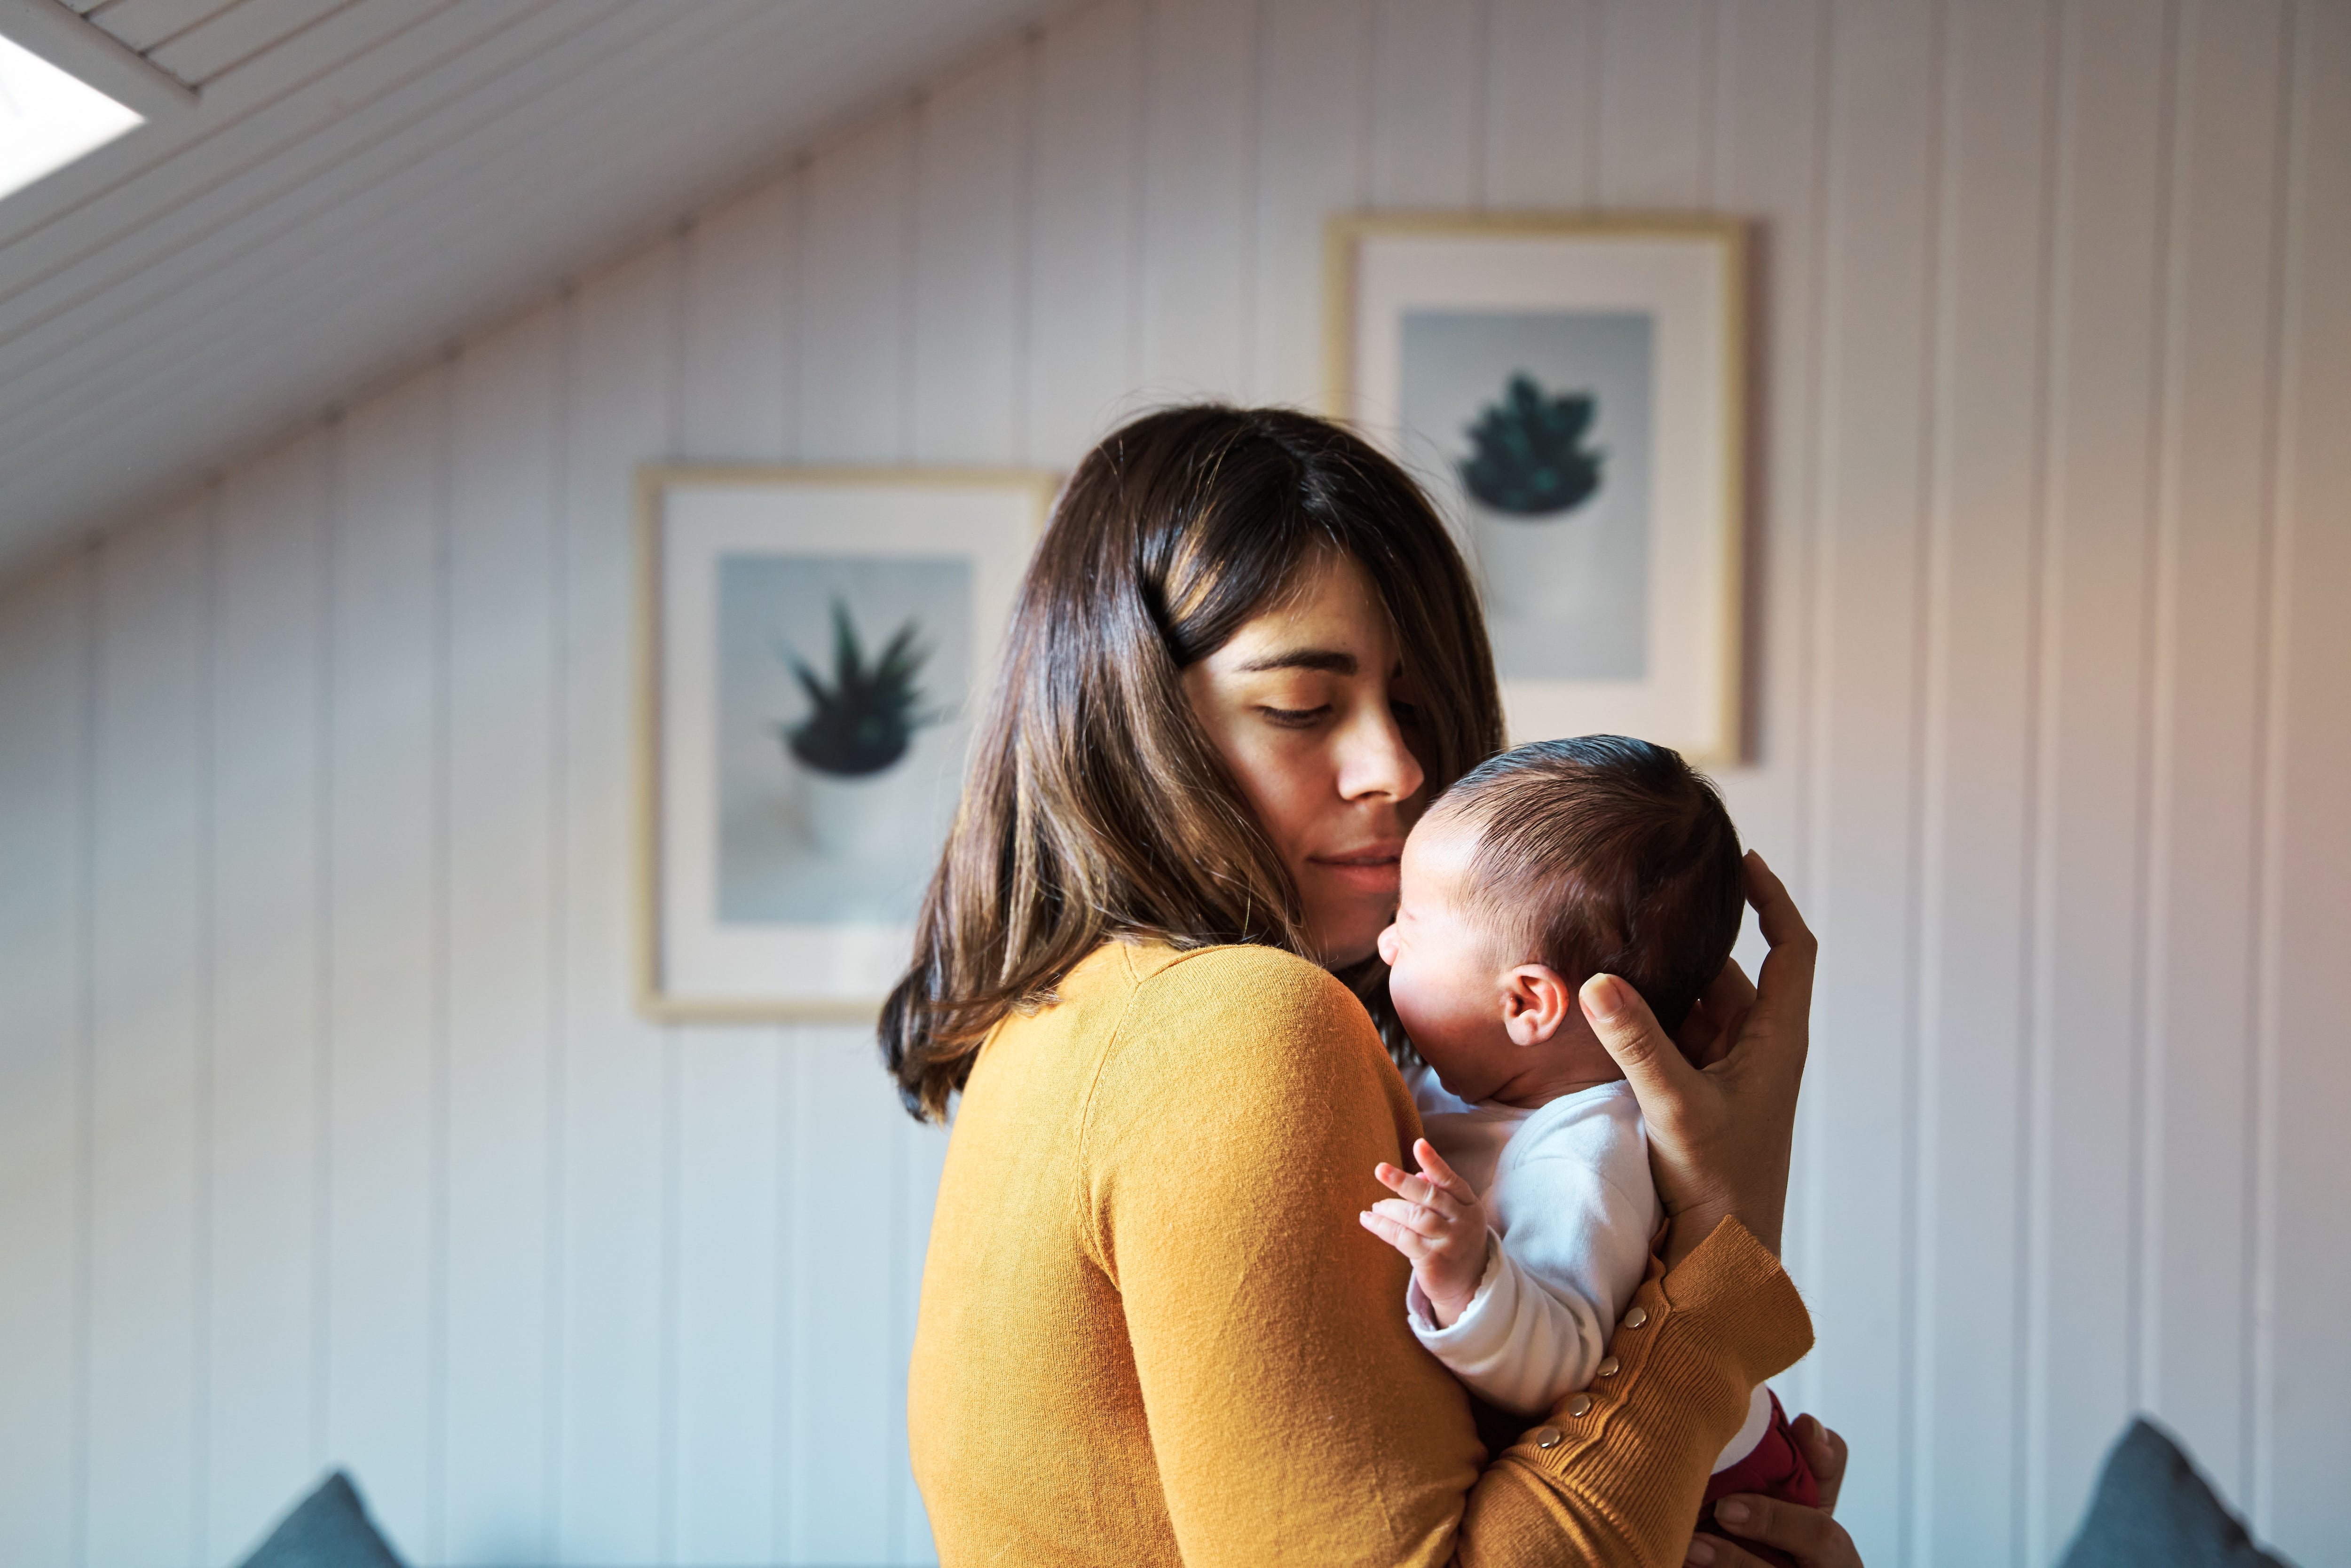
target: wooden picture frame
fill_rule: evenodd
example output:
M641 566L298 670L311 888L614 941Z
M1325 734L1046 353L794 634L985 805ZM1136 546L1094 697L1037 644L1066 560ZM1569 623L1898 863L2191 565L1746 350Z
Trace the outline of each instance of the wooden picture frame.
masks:
M1034 470L650 465L638 472L638 1001L656 1019L870 1021L909 960L914 909L935 862L960 785L969 736L996 671L1019 584L1058 488L1055 476Z
M1696 765L1727 765L1741 759L1746 230L1739 221L1704 216L1406 214L1343 214L1326 227L1326 408L1406 465L1437 502L1479 576L1513 744L1567 734L1624 733L1673 747Z

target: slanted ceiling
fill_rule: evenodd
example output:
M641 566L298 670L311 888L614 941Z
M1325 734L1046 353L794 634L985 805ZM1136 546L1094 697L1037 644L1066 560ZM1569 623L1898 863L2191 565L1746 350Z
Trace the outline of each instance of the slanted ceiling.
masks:
M904 89L1042 9L1036 0L0 0L0 28L121 97L145 76L146 126L0 203L0 576L164 497L532 298L778 162L865 102Z

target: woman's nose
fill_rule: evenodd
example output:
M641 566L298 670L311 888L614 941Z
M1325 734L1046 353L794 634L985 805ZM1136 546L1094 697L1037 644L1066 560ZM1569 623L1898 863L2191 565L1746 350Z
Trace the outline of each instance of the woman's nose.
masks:
M1400 804L1416 792L1425 779L1423 768L1410 751L1385 700L1366 706L1357 721L1346 727L1341 737L1339 791L1348 800L1384 796Z

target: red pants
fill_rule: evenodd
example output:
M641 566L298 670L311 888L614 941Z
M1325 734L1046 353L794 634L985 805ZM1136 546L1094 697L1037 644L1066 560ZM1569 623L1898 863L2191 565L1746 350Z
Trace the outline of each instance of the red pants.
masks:
M1772 1417L1771 1426L1753 1449L1737 1463L1709 1479L1699 1518L1699 1529L1716 1531L1764 1562L1796 1568L1795 1560L1782 1552L1720 1528L1714 1521L1714 1506L1719 1499L1736 1494L1756 1494L1816 1508L1820 1500L1817 1480L1796 1441L1775 1394L1771 1396Z

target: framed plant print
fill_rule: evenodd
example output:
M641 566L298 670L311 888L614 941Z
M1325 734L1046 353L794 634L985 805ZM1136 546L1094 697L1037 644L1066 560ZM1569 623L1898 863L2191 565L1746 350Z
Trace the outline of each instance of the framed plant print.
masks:
M993 674L1020 578L1055 491L1051 476L1034 472L664 466L640 471L640 1001L662 1019L871 1019L910 958L913 922L951 819L973 727Z
M1409 215L1340 216L1328 228L1329 410L1405 464L1441 507L1479 578L1512 743L1584 733L1625 733L1672 747L1698 764L1734 763L1741 754L1741 498L1743 485L1743 230L1728 219Z

